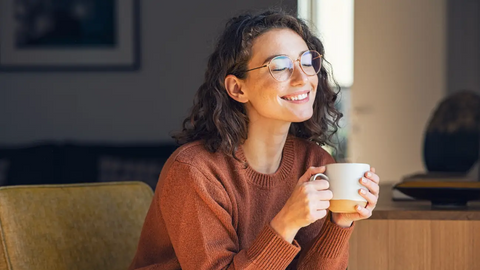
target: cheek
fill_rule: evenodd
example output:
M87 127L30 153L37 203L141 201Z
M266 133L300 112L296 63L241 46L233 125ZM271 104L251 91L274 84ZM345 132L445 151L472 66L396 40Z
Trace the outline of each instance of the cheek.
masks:
M280 94L288 90L283 89L284 87L276 81L271 82L268 80L269 81L265 81L260 84L258 84L255 90L258 99L263 101L266 102L278 102L279 96Z
M318 78L316 78L311 81L312 87L314 91L313 100L316 100L317 99L317 95L319 91L323 91L320 89L318 89L318 80L319 82Z
M310 78L313 78L310 80L312 85L314 88L316 90L318 86L319 80L318 76L314 76Z

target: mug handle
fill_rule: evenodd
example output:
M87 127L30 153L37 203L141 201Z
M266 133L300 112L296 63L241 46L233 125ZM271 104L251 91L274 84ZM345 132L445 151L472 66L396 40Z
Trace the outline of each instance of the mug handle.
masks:
M311 177L309 181L314 181L319 179L323 179L328 181L329 180L328 176L325 176L327 175L320 173L318 173L312 176Z

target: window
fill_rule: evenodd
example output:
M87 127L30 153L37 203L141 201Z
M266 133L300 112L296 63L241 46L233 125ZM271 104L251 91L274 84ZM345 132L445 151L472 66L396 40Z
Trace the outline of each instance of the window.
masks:
M340 122L340 128L333 140L337 151L330 147L325 147L334 157L339 162L347 160L347 146L350 123L350 88L353 83L353 37L354 15L354 0L298 0L298 16L306 21L312 31L314 31L321 40L325 48L325 54L324 58L330 65L324 65L341 88L339 102L335 105L344 115Z

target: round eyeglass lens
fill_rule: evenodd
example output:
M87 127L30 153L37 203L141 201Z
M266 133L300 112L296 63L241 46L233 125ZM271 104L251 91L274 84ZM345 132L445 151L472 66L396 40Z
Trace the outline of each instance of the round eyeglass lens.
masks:
M312 76L318 74L321 68L321 56L318 52L314 51L307 51L302 54L301 59L301 66L305 74Z
M291 75L293 71L293 64L290 58L286 56L277 56L271 60L269 67L271 74L275 79L279 81L283 81L288 80Z

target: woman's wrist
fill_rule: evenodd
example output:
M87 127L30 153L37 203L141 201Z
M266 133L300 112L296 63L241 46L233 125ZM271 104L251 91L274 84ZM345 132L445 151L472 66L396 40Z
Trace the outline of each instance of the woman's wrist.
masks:
M288 223L283 220L281 216L278 215L274 217L270 223L270 226L283 238L284 238L287 242L292 243L299 229L300 228L290 228L292 227L288 226Z

